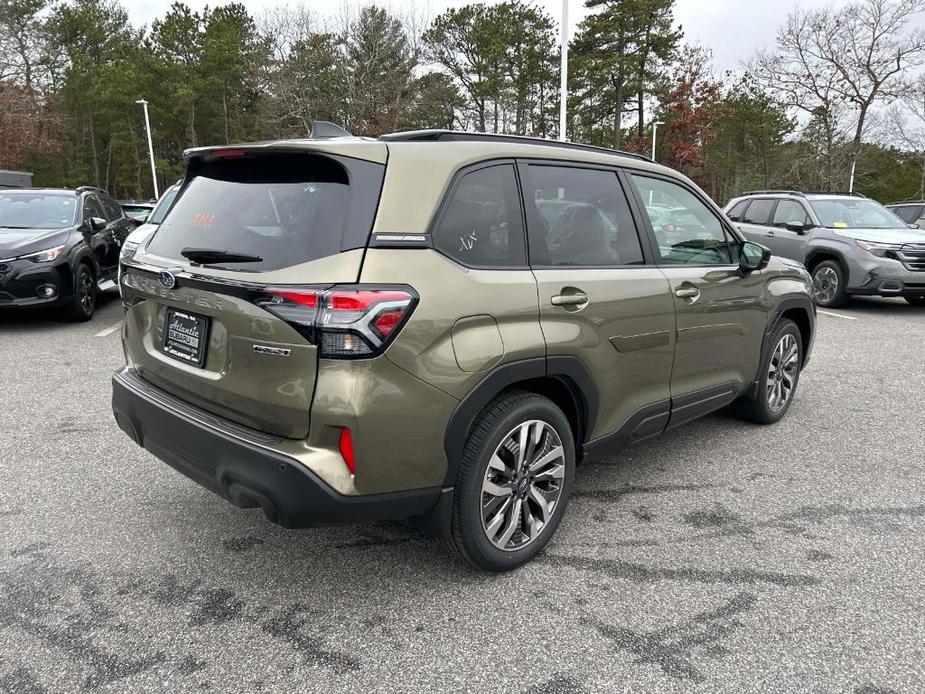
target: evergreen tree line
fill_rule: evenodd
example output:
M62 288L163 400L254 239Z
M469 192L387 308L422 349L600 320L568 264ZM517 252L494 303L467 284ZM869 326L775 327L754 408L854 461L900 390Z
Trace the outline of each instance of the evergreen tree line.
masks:
M119 0L0 0L0 168L32 170L39 185L97 184L124 198L152 195L140 98L148 100L160 187L182 175L182 151L188 147L308 135L315 119L336 122L354 134L372 136L403 129L452 128L558 138L559 28L556 19L525 0L459 6L426 22L412 11L403 15L373 4L355 8L346 4L336 17L321 17L302 6L283 6L254 17L237 2L197 12L178 1L149 26L135 26ZM748 188L856 189L881 199L898 199L925 193L925 116L916 119L925 100L925 83L916 75L925 57L925 38L911 27L922 0L858 0L841 9L797 10L782 20L774 48L757 54L737 73L716 74L709 49L687 43L674 15L674 0L586 0L587 14L570 41L568 139L649 153L653 124L658 121L656 159L694 177L719 203Z

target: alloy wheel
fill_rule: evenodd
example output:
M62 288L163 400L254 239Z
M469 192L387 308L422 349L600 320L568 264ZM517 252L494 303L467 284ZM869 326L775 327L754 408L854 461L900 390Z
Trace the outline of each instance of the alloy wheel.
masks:
M481 507L482 527L489 541L497 548L508 551L521 549L537 539L548 525L556 512L562 491L566 468L564 450L560 437L552 426L542 420L530 420L517 426L506 435L491 456L481 488Z
M774 350L768 367L767 386L767 394L768 406L772 412L779 412L790 400L795 384L798 371L799 351L796 337L791 333L787 333L780 340Z
M82 311L86 314L91 314L93 307L95 298L93 288L93 277L87 270L83 270L79 277L79 287L78 285L79 300Z
M839 286L839 280L838 275L832 267L824 266L817 270L813 275L813 291L816 302L825 305L830 303L834 299Z

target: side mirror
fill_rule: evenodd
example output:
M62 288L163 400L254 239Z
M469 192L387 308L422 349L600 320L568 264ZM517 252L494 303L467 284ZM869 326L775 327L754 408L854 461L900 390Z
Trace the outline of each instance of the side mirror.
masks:
M801 222L788 222L784 225L787 230L792 231L800 235L804 235L810 227L806 224Z
M96 217L91 217L89 220L89 224L91 231L97 232L102 230L106 228L107 223L104 218Z
M759 244L751 242L744 242L741 247L739 262L739 267L740 273L744 275L751 272L763 269L768 265L772 254L768 248Z

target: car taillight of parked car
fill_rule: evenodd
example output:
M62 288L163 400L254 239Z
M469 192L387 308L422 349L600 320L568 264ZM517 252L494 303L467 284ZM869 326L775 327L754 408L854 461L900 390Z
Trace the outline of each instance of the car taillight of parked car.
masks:
M415 307L418 297L410 288L363 287L321 288L269 287L255 299L255 303L286 322L319 347L321 357L334 358L350 358L371 357L382 353L396 335Z

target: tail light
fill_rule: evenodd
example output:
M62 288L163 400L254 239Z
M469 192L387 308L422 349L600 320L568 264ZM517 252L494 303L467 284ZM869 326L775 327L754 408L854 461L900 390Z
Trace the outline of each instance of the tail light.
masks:
M417 295L409 288L352 287L348 288L275 287L268 289L254 302L294 327L311 342L319 346L321 357L336 358L358 358L375 356L381 353L395 337L416 305Z

